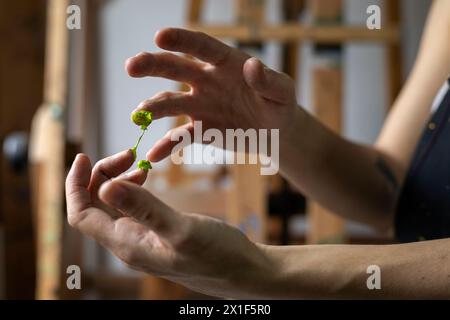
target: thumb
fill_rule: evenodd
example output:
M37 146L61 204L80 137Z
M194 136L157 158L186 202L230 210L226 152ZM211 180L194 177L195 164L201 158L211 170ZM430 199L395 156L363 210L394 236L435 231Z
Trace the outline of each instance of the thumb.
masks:
M266 67L259 59L252 57L245 62L243 68L243 75L246 82L249 86L260 94L264 98L280 103L287 103L295 99L295 91L293 82L287 74L280 73Z
M173 209L162 202L145 189L131 182L120 180L113 180L102 185L99 191L99 198L104 202L112 207L121 211L127 216L133 218L138 222L148 227L157 233L166 237L176 234L175 228L180 225L181 215Z

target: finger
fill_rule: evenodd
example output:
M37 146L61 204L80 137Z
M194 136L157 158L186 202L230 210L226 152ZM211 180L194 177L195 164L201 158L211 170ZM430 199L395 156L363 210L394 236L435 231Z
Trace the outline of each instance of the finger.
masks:
M91 195L88 189L91 173L91 166L89 158L85 155L81 154L76 157L66 181L66 194L68 217L69 224L88 236L94 239L107 248L115 252L119 257L126 257L130 250L134 248L139 241L139 235L142 235L142 226L131 223L120 223L124 219L115 220L106 212L95 207L92 207L91 199Z
M250 58L245 63L243 67L243 73L246 83L263 97L269 100L280 103L287 103L292 101L295 97L295 89L291 80L287 75L277 72L264 66L260 60L256 58Z
M110 245L111 241L110 236L114 230L113 225L113 219L105 213L95 208L91 207L91 196L88 187L90 181L91 171L91 165L88 157L83 154L79 154L76 158L68 175L66 182L66 194L68 218L69 224L77 228L84 233L98 240L104 245Z
M140 185L140 186L144 184L147 178L148 174L148 172L144 170L140 169L137 169L122 175L116 178L121 180L126 181Z
M104 184L99 191L99 196L101 200L127 215L161 235L170 238L176 235L177 229L181 222L181 217L178 213L155 197L145 189L127 181L115 180Z
M217 65L225 61L227 57L231 54L233 49L221 42L203 33L185 30L186 29L168 28L160 31L156 34L155 39L156 44L161 48L166 50L186 53L206 62Z
M149 161L153 162L157 162L163 160L173 152L179 152L173 148L179 144L180 148L188 145L192 142L193 132L194 127L191 122L186 124L181 126L173 129L167 132L165 136L156 143L149 151L146 156ZM182 139L185 145L180 145L180 139Z
M133 77L144 77L148 76L155 77L160 77L172 80L191 84L198 83L204 74L201 63L167 52L162 52L160 53L142 53L127 60L126 65L126 69L129 75Z
M139 111L144 110L152 112L153 119L158 119L166 117L178 116L183 115L190 115L193 109L194 105L193 98L189 93L183 92L162 92L149 99L142 102L133 113Z
M91 164L89 159L85 154L80 154L76 156L76 157L68 174L66 181L66 187L67 211L69 216L74 213L84 210L89 207L91 203L91 199L90 194L88 190L88 186L90 181L91 173Z
M89 188L90 192L96 195L99 188L104 182L117 176L121 174L130 168L134 161L134 156L131 150L127 150L106 158L98 162L94 167L92 174L91 182Z

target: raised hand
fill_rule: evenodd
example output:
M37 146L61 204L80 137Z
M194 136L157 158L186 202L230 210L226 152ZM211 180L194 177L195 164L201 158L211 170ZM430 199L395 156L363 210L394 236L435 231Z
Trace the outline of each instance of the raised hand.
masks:
M205 34L181 29L168 28L158 32L155 37L156 44L164 50L184 53L198 59L194 60L168 52L150 53L142 53L126 61L126 69L131 77L161 77L185 83L191 88L190 92L163 92L141 103L135 111L142 110L152 111L155 119L171 116L186 115L193 120L201 120L204 129L216 128L224 132L225 129L271 128L280 129L280 134L289 127L297 104L294 83L288 76L265 67L260 61ZM192 132L192 122L181 127L173 129L149 151L147 156L150 161L158 161L169 155L176 142L170 141L170 136L175 130L186 129Z

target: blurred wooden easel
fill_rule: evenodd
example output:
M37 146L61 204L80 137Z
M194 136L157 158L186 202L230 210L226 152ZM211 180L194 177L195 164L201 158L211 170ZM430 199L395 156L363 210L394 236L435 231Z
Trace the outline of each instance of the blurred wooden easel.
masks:
M31 135L30 152L30 163L32 171L32 192L37 248L36 268L36 299L71 299L80 298L83 293L79 290L68 290L66 286L66 269L69 264L82 265L82 237L78 231L68 228L65 212L64 182L68 164L73 160L75 154L86 148L87 132L86 124L96 120L92 115L96 114L94 109L87 113L87 109L92 107L92 75L88 71L92 68L93 51L97 48L93 44L96 34L95 12L99 1L75 0L47 0L47 23L44 98L43 103L34 116ZM67 27L68 7L73 4L81 6L82 29L71 32ZM70 57L74 58L75 66L70 70L74 76L69 79ZM71 79L72 99L69 109L68 88ZM68 52L72 40L74 45L72 55Z
M49 0L47 15L47 44L45 70L44 101L34 117L33 124L30 157L33 173L33 194L35 206L35 212L37 244L37 278L36 299L56 299L60 296L62 271L61 260L63 241L63 224L65 157L65 135L64 116L66 108L68 53L68 30L66 26L66 11L69 4L68 0Z

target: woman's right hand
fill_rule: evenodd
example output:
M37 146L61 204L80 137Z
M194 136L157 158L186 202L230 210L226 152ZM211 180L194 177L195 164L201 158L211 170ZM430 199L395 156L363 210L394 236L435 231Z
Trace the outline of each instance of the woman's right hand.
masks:
M155 53L142 53L128 60L125 67L131 77L162 77L188 84L191 89L189 92L163 92L141 103L137 109L151 111L156 119L171 116L187 115L193 120L202 120L202 129L217 128L224 134L226 129L280 129L280 135L287 131L293 121L297 106L294 81L286 75L267 68L260 61L205 34L181 29L168 28L158 32L155 37L156 44L161 48L169 51L180 52L193 56L201 60L194 60L167 52ZM172 130L149 151L148 156L149 161L158 161L168 156L177 142L171 141L170 136L178 130L187 130L192 133L193 127L192 122Z

